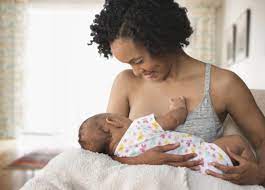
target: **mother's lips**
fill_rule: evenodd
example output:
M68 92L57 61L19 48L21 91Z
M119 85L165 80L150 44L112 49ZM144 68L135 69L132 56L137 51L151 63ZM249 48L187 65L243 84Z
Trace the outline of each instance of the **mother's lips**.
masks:
M155 73L156 72L151 71L153 72L147 72L143 73L143 75L148 76L149 76Z
M149 78L150 78L150 79L155 77L155 72L151 72L147 73L143 73L144 77Z

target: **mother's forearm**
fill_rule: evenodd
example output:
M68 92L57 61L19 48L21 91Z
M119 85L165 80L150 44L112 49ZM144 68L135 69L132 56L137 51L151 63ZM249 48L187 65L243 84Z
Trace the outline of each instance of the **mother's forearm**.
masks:
M143 164L140 159L137 158L139 157L122 157L112 156L112 160L113 159L124 164L134 165Z
M259 171L261 172L260 175L262 183L261 183L265 188L265 139L258 147L256 150L257 156L257 160L259 167Z

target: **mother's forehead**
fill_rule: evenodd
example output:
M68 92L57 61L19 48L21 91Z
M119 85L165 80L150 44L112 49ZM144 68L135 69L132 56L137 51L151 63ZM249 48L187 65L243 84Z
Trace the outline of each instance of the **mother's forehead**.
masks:
M118 60L122 62L127 63L132 59L135 58L139 58L137 57L141 56L146 53L146 49L141 45L137 43L135 43L131 40L126 38L118 38L112 43L111 44L111 49L112 53Z

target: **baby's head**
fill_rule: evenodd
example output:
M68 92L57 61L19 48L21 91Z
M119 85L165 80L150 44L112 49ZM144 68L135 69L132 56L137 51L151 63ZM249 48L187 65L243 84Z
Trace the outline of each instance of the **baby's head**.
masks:
M103 114L98 114L89 118L82 123L79 130L79 141L78 141L82 148L88 150L95 152L103 153L107 154L110 152L109 147L111 140L120 140L118 139L114 139L118 137L116 137L112 136L113 129L122 128L125 126L129 126L131 122L131 120L123 116L117 114L105 113L101 113ZM115 130L116 132L117 134L117 130Z
M82 148L88 150L95 152L103 153L107 153L109 145L111 139L111 135L109 131L106 127L106 120L109 114L105 113L101 114L99 114L91 117L84 121L81 125L79 131L79 139L78 141Z

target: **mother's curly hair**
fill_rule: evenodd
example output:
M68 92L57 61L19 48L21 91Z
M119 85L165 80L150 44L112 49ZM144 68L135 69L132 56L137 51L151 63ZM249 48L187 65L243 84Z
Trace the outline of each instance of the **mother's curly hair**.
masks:
M116 39L122 37L131 39L135 42L144 45L148 52L152 55L160 55L166 53L171 53L182 47L189 45L188 39L193 31L186 13L187 12L186 8L180 7L178 3L174 2L174 0L106 0L104 6L99 15L95 15L94 23L90 27L92 31L91 33L92 39L89 45L96 43L98 44L98 52L108 59L111 54L110 44Z

